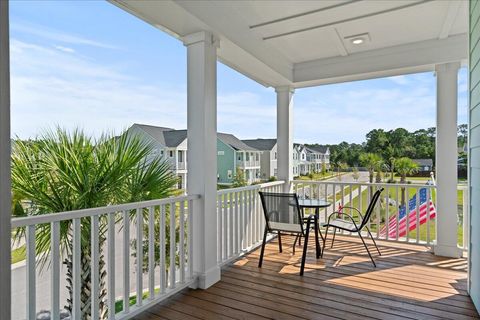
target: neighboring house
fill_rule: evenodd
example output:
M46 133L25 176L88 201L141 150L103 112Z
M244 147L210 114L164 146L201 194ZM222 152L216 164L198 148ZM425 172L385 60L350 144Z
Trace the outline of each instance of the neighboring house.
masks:
M298 177L300 174L299 166L300 164L300 144L295 144L294 142L293 149L293 162L292 167L293 165L293 177Z
M260 151L260 178L263 180L268 180L271 176L277 177L277 139L252 139L250 140L241 140L247 145Z
M298 175L308 175L311 171L311 166L309 161L308 160L307 155L307 151L305 146L301 144L294 144L294 148L296 145L296 147L298 151L298 163L297 161L298 167Z
M328 169L330 168L330 160L329 162L330 153L329 148L325 146L315 145L316 146L311 146L305 147L307 154L307 159L310 164L311 169L315 172L320 172L322 169L323 164L325 164L327 170Z
M155 145L152 156L162 156L170 162L172 170L178 178L178 189L186 189L187 185L187 130L176 130L169 128L140 124L133 124L127 131L128 134L136 134L146 139Z
M242 169L246 180L249 184L260 180L261 176L260 169L261 169L260 162L261 152L258 150L246 144L233 135L231 134L217 133L217 182L220 184L232 184L237 168Z
M419 173L432 172L433 170L433 160L431 159L412 159L418 166L418 171Z

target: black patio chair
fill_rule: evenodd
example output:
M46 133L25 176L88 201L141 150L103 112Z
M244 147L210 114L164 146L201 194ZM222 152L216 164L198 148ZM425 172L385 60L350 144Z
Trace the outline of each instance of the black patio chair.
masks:
M259 192L266 222L262 246L258 268L262 267L265 246L268 233L278 233L279 252L282 252L281 234L301 235L305 238L301 264L300 275L303 275L307 252L309 231L313 228L315 231L316 253L317 260L321 254L321 249L318 237L318 222L315 215L311 215L307 218L303 217L301 210L298 204L298 199L296 194L284 193Z
M377 250L379 255L382 255L367 225L368 221L369 221L381 193L385 189L381 188L375 192L364 215L356 208L347 206L342 207L342 211L345 209L351 209L356 211L361 219L361 221L357 221L350 215L343 212L333 212L328 218L327 223L321 225L326 228L325 240L323 244L322 253L324 252L329 228L332 227L334 228L334 232L331 247L332 248L335 240L336 230L338 229L358 234L375 268L376 266L375 262L361 234L362 230L365 228L372 240ZM335 215L336 217L332 222L331 220Z

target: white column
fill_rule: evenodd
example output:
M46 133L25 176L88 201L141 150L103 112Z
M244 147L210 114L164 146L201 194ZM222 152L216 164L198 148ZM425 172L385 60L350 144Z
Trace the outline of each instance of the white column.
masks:
M11 199L10 166L10 94L9 53L9 24L8 1L0 1L0 271L0 302L0 319L10 319L11 317L11 251Z
M197 287L204 289L209 287L220 280L220 269L217 263L216 198L217 190L217 137L216 65L217 61L216 51L218 43L209 32L199 32L182 38L187 49L187 97L188 157L188 194L197 194L202 197L194 207L193 226L194 240L193 257L194 271L198 278Z
M290 192L290 181L293 180L293 167L292 169L293 161L293 95L294 91L292 87L285 86L285 87L276 87L277 99L277 166L278 180L282 180L286 182L284 186L284 192Z
M451 257L460 257L461 251L457 245L457 130L457 112L458 70L461 63L447 63L436 66L437 92L436 123L436 171L437 193L437 233L436 231L437 242L434 248L435 255Z

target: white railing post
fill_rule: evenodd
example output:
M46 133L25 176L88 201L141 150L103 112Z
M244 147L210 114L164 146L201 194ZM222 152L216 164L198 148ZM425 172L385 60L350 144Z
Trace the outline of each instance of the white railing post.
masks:
M10 130L10 87L9 36L9 1L0 1L0 270L11 270L11 177L10 154L11 150L10 141L11 137ZM0 319L11 319L11 272L0 272Z
M193 255L194 270L198 279L198 287L204 289L209 287L220 280L220 269L217 263L216 203L217 189L217 132L216 72L218 40L209 32L204 31L184 36L183 41L187 49L187 99L188 157L196 157L187 159L188 165L188 194L199 194L202 198L194 204L193 225L194 244Z

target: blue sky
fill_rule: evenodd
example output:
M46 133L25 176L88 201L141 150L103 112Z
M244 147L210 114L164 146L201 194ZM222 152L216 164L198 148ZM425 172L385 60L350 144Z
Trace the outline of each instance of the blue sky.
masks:
M22 138L34 137L41 132L58 124L66 128L80 127L89 133L97 135L105 131L121 132L135 122L178 128L186 128L186 51L182 43L114 6L104 1L41 1L12 1L10 7L11 39L12 133ZM401 127L411 130L435 126L435 78L433 73L418 74L301 89L295 92L294 113L294 137L297 142L314 143L363 142L367 132L375 128L391 129ZM274 137L276 133L275 106L276 97L273 89L264 87L219 63L218 68L218 130L235 134L240 138ZM459 79L459 123L467 122L467 72L462 68Z

